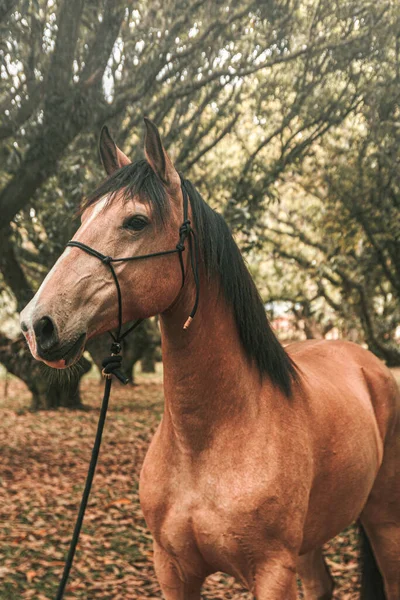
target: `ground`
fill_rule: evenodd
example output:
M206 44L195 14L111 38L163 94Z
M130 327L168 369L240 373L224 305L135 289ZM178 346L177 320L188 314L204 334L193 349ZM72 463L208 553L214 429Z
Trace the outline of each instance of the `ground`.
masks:
M36 413L29 413L29 393L21 382L13 378L0 381L0 598L4 600L20 598L43 600L54 598L82 492L96 427L102 391L97 379L92 376L83 381L83 397L87 410L71 412L64 410ZM74 565L65 600L79 598L125 600L161 597L152 564L151 537L146 527L138 502L138 476L147 447L163 411L161 375L152 375L138 375L139 387L113 389L98 466ZM355 600L358 596L357 532L351 527L326 546L327 555L337 586L335 598L342 600ZM203 599L250 600L251 596L229 577L219 574L209 578L203 592Z

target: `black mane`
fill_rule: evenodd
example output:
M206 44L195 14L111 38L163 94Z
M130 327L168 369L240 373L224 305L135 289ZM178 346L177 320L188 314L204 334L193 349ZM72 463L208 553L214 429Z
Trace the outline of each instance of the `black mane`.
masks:
M296 379L296 368L276 337L268 321L263 303L239 250L222 216L216 212L204 201L199 193L188 180L182 180L189 195L193 216L194 228L198 236L201 254L203 258L207 277L220 280L221 289L226 301L232 306L241 341L247 357L256 364L261 375L268 375L274 384L278 386L288 397L291 393L292 381ZM118 170L100 185L84 202L83 209L108 194L111 202L116 192L122 190L126 199L133 198L136 194L149 203L158 222L163 222L169 211L167 196L163 185L146 160L142 159Z

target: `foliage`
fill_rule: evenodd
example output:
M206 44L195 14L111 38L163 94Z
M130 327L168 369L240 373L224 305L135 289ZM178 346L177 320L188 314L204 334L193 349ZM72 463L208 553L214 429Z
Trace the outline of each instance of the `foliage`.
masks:
M373 351L395 365L400 359L395 337L398 309L399 264L398 237L399 6L388 0L380 2L353 0L336 5L328 0L276 0L263 3L245 0L229 5L221 1L199 0L188 4L180 0L128 2L121 0L4 0L0 6L0 265L3 285L2 314L24 307L78 225L73 217L81 199L103 178L96 151L97 134L106 121L120 144L133 159L141 155L142 119L144 113L162 126L165 141L179 169L192 179L207 200L224 213L259 279L265 300L286 300L298 319L306 323L307 335L324 335L335 323L343 333L358 331ZM285 208L284 223L277 223L282 217L277 201ZM9 301L12 293L16 307Z
M286 270L285 284L280 283L280 291L291 297L292 302L307 305L310 312L321 312L321 299L328 314L333 312L341 321L361 332L370 349L390 364L400 364L398 337L400 289L400 181L399 176L400 154L399 149L400 87L399 70L400 64L396 37L392 36L378 55L380 71L362 92L362 103L355 113L339 128L324 140L292 175L275 188L281 200L279 206L270 206L263 217L265 229L259 237L271 250L275 260Z

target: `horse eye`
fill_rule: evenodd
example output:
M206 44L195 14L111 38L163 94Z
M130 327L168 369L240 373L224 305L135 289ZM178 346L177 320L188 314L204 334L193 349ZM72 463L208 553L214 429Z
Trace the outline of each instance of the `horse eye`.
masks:
M123 228L126 229L134 231L140 231L145 228L147 224L148 226L148 220L144 217L140 215L136 215L125 219L125 220L123 224Z

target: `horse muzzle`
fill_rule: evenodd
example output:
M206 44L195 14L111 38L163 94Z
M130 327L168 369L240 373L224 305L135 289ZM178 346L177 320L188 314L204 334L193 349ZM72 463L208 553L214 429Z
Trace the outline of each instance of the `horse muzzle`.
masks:
M67 340L61 340L59 334L56 324L50 316L45 315L35 320L30 327L25 320L21 320L21 328L27 341L32 354L36 359L45 362L48 366L59 369L67 368L79 360L84 350L86 339L86 332L80 333Z

